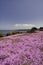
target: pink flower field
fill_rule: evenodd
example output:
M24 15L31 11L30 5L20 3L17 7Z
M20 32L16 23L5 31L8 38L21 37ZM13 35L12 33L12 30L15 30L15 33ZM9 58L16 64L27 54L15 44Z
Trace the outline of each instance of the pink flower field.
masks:
M19 35L14 35L6 37L5 37L1 40L0 38L0 65L43 65L43 32L39 32L37 33L33 33L31 34L27 33Z

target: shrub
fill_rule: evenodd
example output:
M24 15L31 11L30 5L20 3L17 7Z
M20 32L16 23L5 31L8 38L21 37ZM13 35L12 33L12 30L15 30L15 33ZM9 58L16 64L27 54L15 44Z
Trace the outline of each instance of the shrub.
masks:
M22 33L18 31L17 34L18 34Z
M43 31L43 27L40 27L39 30L42 31Z
M10 32L5 35L8 36L12 35L12 33Z
M33 27L30 31L30 33L32 33L36 32L37 28L35 27Z
M27 33L30 33L30 29L29 30L28 28Z
M16 31L18 32L12 32L12 35L16 34L20 34L22 32Z
M0 37L3 37L3 35L0 31Z
M32 33L36 32L37 28L35 27L32 28L27 30L27 33Z
M12 35L16 34L16 32L12 32Z

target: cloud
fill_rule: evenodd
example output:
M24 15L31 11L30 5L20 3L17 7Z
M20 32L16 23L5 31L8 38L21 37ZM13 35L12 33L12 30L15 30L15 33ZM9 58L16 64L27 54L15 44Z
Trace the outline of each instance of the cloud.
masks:
M31 24L15 24L14 27L16 29L27 29L33 27L35 27L35 25Z
M5 25L0 25L0 30L10 30L21 29L28 29L32 27L35 27L35 25L31 24L13 24L15 25L7 24L8 25L3 24Z

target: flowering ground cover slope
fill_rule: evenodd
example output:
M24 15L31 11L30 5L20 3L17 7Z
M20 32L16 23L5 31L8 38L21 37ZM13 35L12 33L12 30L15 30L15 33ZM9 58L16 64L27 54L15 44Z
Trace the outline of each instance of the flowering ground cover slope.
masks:
M0 65L43 65L43 32L38 32L40 33L36 33L28 34L30 33L22 35L16 35L15 37L15 35L4 38L1 40L0 41Z

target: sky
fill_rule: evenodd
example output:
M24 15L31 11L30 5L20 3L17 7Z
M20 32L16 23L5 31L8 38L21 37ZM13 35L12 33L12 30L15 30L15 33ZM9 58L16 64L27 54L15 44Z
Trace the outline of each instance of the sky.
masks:
M43 25L43 0L0 0L0 29L4 29L2 30L6 29L4 30L11 29L17 29L24 28L22 29L26 28L30 28L35 26L38 27L42 27Z

